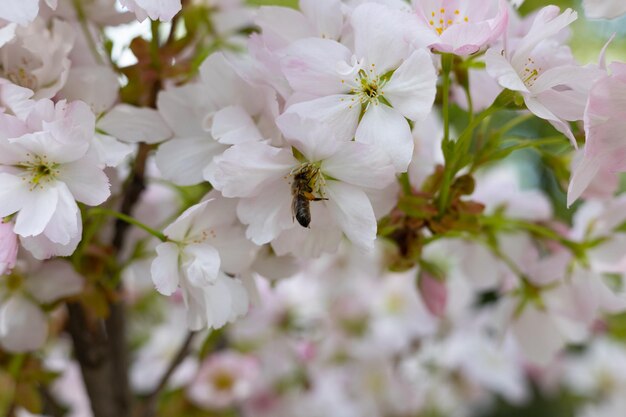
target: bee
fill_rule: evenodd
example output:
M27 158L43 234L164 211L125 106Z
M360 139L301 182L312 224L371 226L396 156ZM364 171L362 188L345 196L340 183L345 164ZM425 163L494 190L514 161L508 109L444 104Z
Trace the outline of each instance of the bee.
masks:
M313 201L329 200L326 198L316 197L314 192L319 190L318 182L320 174L319 168L311 164L306 164L299 167L292 172L293 177L293 181L291 185L292 197L292 214L301 226L307 228L311 221L310 202Z

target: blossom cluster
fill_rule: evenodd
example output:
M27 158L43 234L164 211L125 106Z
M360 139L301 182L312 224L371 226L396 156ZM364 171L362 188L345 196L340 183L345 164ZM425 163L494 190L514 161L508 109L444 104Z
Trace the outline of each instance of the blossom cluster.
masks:
M61 401L72 405L74 416L108 417L98 406L126 389L146 398L148 412L163 389L176 390L186 406L212 410L236 409L246 416L295 416L468 415L499 396L516 405L532 398L527 381L543 386L554 384L586 394L602 383L584 375L597 366L614 378L605 411L589 406L580 415L613 415L626 384L602 359L607 349L623 362L626 351L608 336L615 315L626 311L626 204L617 173L626 171L626 63L606 61L613 37L591 63L581 64L569 44L577 11L550 5L522 15L519 0L300 0L297 8L266 6L254 8L236 0L45 0L13 0L0 3L0 351L15 359L8 368L35 366L64 373L53 387ZM591 19L614 19L626 13L621 0L586 1L583 12ZM136 357L120 384L89 385L127 365L117 343ZM103 339L112 368L102 372L81 349L99 349ZM50 381L30 376L15 383L18 394ZM122 46L114 33L134 29L146 31ZM64 334L70 334L77 362L69 358ZM39 412L23 393L16 405ZM576 357L567 347L587 345L589 350ZM132 55L132 64L120 60L119 48ZM76 374L80 366L89 401ZM168 317L155 320L152 308Z

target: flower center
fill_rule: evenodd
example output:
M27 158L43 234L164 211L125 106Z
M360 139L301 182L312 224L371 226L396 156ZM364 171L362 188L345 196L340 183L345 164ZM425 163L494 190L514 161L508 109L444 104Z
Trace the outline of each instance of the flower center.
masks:
M532 87L539 76L543 70L542 68L537 66L532 58L529 57L525 65L521 76L525 85L528 87Z
M350 100L353 102L348 108L352 108L353 104L357 101L363 105L366 105L370 103L378 104L379 99L384 98L384 93L383 88L386 82L386 79L382 79L376 72L375 64L371 64L370 69L361 69L351 85L352 87L348 93L356 96Z
M442 8L437 11L432 11L430 15L429 25L440 35L447 29L455 24L468 23L470 17L462 15L459 9L451 10L447 10L444 8Z
M227 392L232 390L234 386L236 381L234 377L229 373L225 371L220 371L222 372L218 372L213 376L212 381L214 388L218 391L225 391Z
M22 180L27 181L30 185L30 191L32 191L39 187L39 188L43 189L43 184L55 181L57 176L61 172L58 170L59 164L47 160L47 155L41 156L34 156L31 161L25 162L18 164L19 167L25 170L26 175L22 176Z

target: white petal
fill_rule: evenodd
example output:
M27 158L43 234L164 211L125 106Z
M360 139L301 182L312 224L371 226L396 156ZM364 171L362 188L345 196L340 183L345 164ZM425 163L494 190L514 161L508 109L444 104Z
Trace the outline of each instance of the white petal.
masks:
M413 138L410 129L409 124L403 116L395 110L384 104L375 105L371 104L367 109L359 125L355 136L357 141L378 146L388 155L394 166L397 172L405 172L411 160L414 146Z
M11 23L1 28L0 29L0 47L4 46L4 45L10 41L15 37L15 33L17 26L15 23Z
M430 112L435 101L437 77L430 54L424 50L418 50L413 53L393 74L388 83L384 87L384 97L390 102L393 107L410 120L417 121L423 120Z
M224 196L229 198L236 197L252 197L265 192L265 187L286 176L297 163L290 150L282 148L276 148L261 142L253 142L234 146L225 151L223 155L215 159L215 170L208 173L208 179L215 188L221 191Z
M185 247L182 254L184 271L187 278L192 285L199 287L203 287L214 284L219 271L221 262L218 251L212 245L202 244L190 244Z
M343 28L343 22L342 3L338 0L301 0L299 3L300 9L313 25L315 27L318 37L329 39L339 39Z
M241 199L237 207L237 213L242 223L248 225L246 232L246 236L256 244L261 245L269 242L278 236L281 231L288 229L294 226L293 216L291 210L291 204L292 198L289 186L287 182L282 179L266 187L263 192L252 198Z
M351 95L332 95L292 105L275 121L286 138L297 139L304 135L334 138L338 140L350 140L354 137L361 111L361 104Z
M48 331L48 327L47 318L40 308L25 298L19 295L14 295L5 302L0 309L0 343L4 349L13 352L18 352L33 351L42 347L46 340Z
M33 194L28 190L28 186L18 177L5 173L0 173L0 217L4 217L13 214L25 205L31 203Z
M367 250L373 249L376 237L377 223L372 206L367 196L362 190L350 185L335 181L328 181L326 191L329 199L327 203L329 210L335 221L354 245Z
M322 162L321 168L323 172L333 178L356 186L377 189L381 189L387 186L395 180L395 170L388 156L380 147L352 141L350 142L343 142L339 144L339 149L333 155Z
M203 128L202 122L209 113L213 113L216 109L209 101L206 89L198 83L194 83L185 85L181 87L171 88L160 92L157 101L157 105L159 112L168 125L175 133L176 137L196 137L205 135L206 133Z
M177 245L171 242L167 242L158 245L156 248L157 256L153 261L151 267L151 272L152 280L158 292L164 295L172 295L176 290L179 284L179 251Z
M531 306L527 306L512 325L512 328L517 340L528 359L541 365L547 365L554 357L557 352L565 346L565 339L559 332L549 315Z
M485 55L486 69L489 75L497 80L499 84L503 87L514 91L529 92L528 89L518 74L509 61L505 58L501 49L493 47L488 50Z
M65 84L59 93L60 96L71 101L76 100L81 100L87 103L95 114L100 114L111 108L115 103L118 97L119 83L117 75L112 69L107 66L101 65L91 65L87 66L72 67L69 72L67 80Z
M265 41L272 49L277 48L281 48L290 44L299 39L311 37L313 34L313 28L302 13L296 10L287 7L265 6L258 9L255 19L255 23L262 29L263 37L268 37Z
M206 136L194 137L176 138L165 142L160 145L156 153L156 164L164 177L178 185L182 186L199 184L204 181L203 172L207 166L211 164L215 156L224 152L228 147L217 142L206 134Z
M132 143L143 142L151 144L162 142L172 136L172 132L159 113L159 112L153 109L136 107L125 104L119 104L101 118L98 122L97 127L101 130L121 140Z
M23 25L33 21L39 12L39 0L3 0L0 4L0 19L6 20Z
M82 277L78 275L69 263L59 260L54 260L45 263L41 268L29 276L26 281L25 286L31 295L37 299L40 303L50 303L65 297L77 294L83 289L84 281Z
M215 113L213 117L211 131L213 137L221 143L234 145L242 142L263 140L263 138L252 118L241 106L229 106Z
M17 216L14 230L16 234L26 237L38 235L43 232L53 216L56 210L59 196L57 188L52 186L46 186L44 189L38 188L30 192L28 204L24 205L19 212Z
M116 167L122 163L133 151L133 146L117 140L117 139L111 136L97 133L93 139L92 145L98 156L100 162L109 167Z
M285 50L285 54L281 61L281 68L292 88L297 92L310 94L318 97L349 92L350 87L346 81L351 81L355 74L342 75L338 70L343 62L345 66L351 59L352 54L348 48L338 42L329 39L307 38L295 42Z
M62 183L58 183L56 188L58 197L56 206L54 209L54 213L44 230L43 234L53 243L59 244L63 246L70 245L70 243L80 237L81 225L80 211L69 189Z
M374 64L378 73L383 74L392 69L396 69L409 53L409 45L407 41L407 29L409 14L375 3L366 3L356 7L351 16L351 23L354 30L355 53L358 59L365 58L367 65Z
M76 200L90 206L96 206L101 204L107 200L110 195L110 184L108 178L102 169L98 166L98 162L95 157L86 157L74 162L63 164L59 169L58 180L64 182L67 186Z

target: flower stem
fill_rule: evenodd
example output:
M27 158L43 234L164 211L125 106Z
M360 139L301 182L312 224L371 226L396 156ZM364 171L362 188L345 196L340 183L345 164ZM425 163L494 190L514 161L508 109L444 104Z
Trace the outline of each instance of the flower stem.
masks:
M110 209L102 208L94 208L88 211L88 215L105 215L116 218L141 229L164 242L166 242L168 239L165 234L154 229L140 222L136 219L130 216Z

